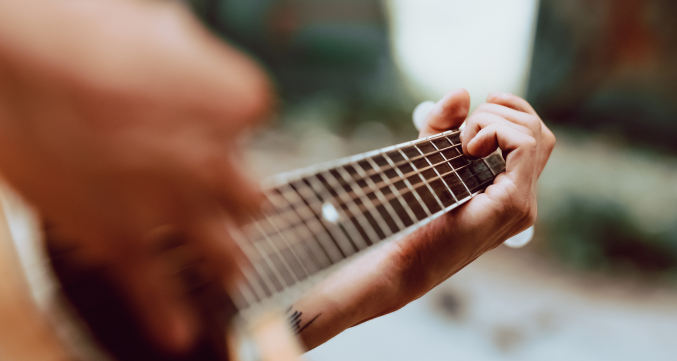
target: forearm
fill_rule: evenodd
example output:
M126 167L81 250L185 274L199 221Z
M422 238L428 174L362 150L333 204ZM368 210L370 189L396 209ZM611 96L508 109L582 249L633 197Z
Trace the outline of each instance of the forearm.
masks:
M312 349L334 337L348 328L369 320L395 311L422 296L438 284L460 270L490 248L482 247L483 242L472 239L465 239L458 233L454 234L446 229L453 214L447 214L411 235L376 248L350 263L314 288L304 297L294 304L288 315L295 331L308 349Z

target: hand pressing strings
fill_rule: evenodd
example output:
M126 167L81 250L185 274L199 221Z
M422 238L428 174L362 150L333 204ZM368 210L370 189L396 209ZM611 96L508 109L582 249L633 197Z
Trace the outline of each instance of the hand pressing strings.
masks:
M487 97L487 103L480 106L469 117L470 99L467 91L459 89L448 93L428 111L421 125L420 138L460 127L465 120L466 126L461 137L463 150L466 156L485 157L500 147L506 160L506 171L498 176L485 192L433 221L410 235L386 244L362 256L320 284L293 306L309 318L322 314L299 335L310 350L350 327L394 311L417 299L483 254L533 225L536 215L536 183L555 145L555 138L526 101L513 95L494 92Z

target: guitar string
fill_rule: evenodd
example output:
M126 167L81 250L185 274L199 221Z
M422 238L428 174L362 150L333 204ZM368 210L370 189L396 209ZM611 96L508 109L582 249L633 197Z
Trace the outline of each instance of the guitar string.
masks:
M268 264L269 268L271 268L271 271L274 271L276 277L282 286L285 283L283 278L280 274L279 272L269 258L266 257L268 255L261 255L263 256L267 258L266 261ZM260 231L267 239L271 246L272 247L276 249L276 245L272 242L267 234L265 234L266 232L261 229L259 224L258 227ZM276 252L280 258L284 261L287 266L289 272L292 277L296 277L295 276L287 263L287 261L284 256L283 256L277 252ZM266 272L262 272L259 270L257 270L258 275L263 278L265 282L268 277L265 276ZM268 285L267 285L269 289L274 289L274 288L271 281L267 280ZM256 253L265 253L259 248L261 247L253 246L259 251ZM284 237L283 236L278 228L276 230L280 237ZM312 212L312 207L308 207L311 208L311 213L315 213L317 212ZM305 223L305 219L301 219L303 220L301 221ZM425 177L421 177L421 178L425 180ZM273 224L273 222L269 222L275 227ZM250 279L248 283L252 283ZM404 164L407 162L401 162ZM393 213L397 214L397 212L393 212ZM323 250L326 251L324 248L323 246ZM450 141L450 143L454 143L452 142ZM373 206L373 202L369 202L372 203ZM310 231L310 227L308 227L309 229ZM315 233L313 232L311 231L311 233ZM299 262L301 261L297 259ZM401 175L401 172L397 172L400 173ZM296 257L298 258L297 254ZM402 229L401 226L400 229ZM392 166L392 161L391 164ZM384 170L386 169L385 167Z
M366 248L369 246L367 240L364 240L361 233L356 224L351 221L346 223L350 231L350 235L352 239L352 244L355 248L356 252ZM337 187L326 186L318 176L321 173L317 173L313 178L317 179L320 182L314 182L318 187L322 188L322 194L329 197L325 197L325 203L330 199L336 199L335 194L339 195ZM340 214L343 213L349 220L353 218L349 216L355 214L351 211L347 210L342 206L336 209L336 212ZM351 205L356 208L357 204L352 199L350 203L345 204L346 207L350 209ZM353 216L357 220L357 215ZM362 214L361 211L356 214ZM327 181L326 177L324 181ZM334 193L332 193L332 189Z
M347 204L350 212L354 218L361 217L357 220L364 232L366 232L369 239L366 245L367 247L380 239L366 217L365 212L361 211L353 198ZM343 190L335 176L328 171L324 171L319 173L331 187L338 196L345 200L346 193L341 190ZM327 174L328 176L321 175L323 173ZM354 211L357 207L357 212ZM360 231L360 236L363 234Z
M408 163L407 158L410 162L413 159L418 159L425 158L426 156L426 154L422 154L422 156L420 157L413 158L409 158L405 155L407 154L402 154L406 157L404 162L399 162L396 164L403 164L401 165ZM453 165L450 165L452 170L452 172L448 172L444 174L440 175L439 172L435 171L438 174L439 178L440 178L444 176L445 175L452 173L456 173L456 169L454 169ZM428 143L431 144L440 152L447 149L454 148L454 146L448 147L444 149L440 150L437 147L433 142ZM432 189L428 183L426 178L423 176L421 176L421 178L425 183L426 186L432 190ZM436 192L431 192L432 194L440 204L442 206L443 206L442 202L439 199L435 193ZM287 283L281 278L283 278L278 271L277 275L280 280L281 284L283 283ZM292 276L292 277L296 279L296 278L293 272L287 263L288 270ZM421 205L426 207L427 210L427 205L419 198L421 197L416 197L421 204ZM452 193L450 188L449 190L448 184L447 186L446 183L447 182L443 182L446 186L455 199L456 197L453 191ZM395 167L394 162L390 158L389 156L386 158L390 159L391 168L393 168ZM486 162L486 160L484 160L485 165L487 165L487 168L493 173L491 174L495 173L493 171ZM273 225L276 229L277 233L279 233L279 236L284 238L279 229L278 229ZM469 191L468 187L462 179L460 179L461 182L464 186ZM432 164L429 159L426 158L426 160L431 166L432 168ZM271 244L274 248L277 248L273 242L269 240ZM286 263L285 257L280 254L279 257L283 259ZM416 146L417 150L421 153L424 153L418 148L420 147ZM348 194L344 192L339 188L339 189L334 188L337 190L343 193ZM401 171L396 172L399 173L400 176L404 176ZM300 263L302 263L298 257L298 255L296 255L297 259ZM414 188L411 185L411 184L409 184L409 189ZM372 209L376 207L370 207L372 208L367 207L368 211L370 209ZM422 170L418 170L420 171L414 172L420 174ZM400 150L402 149L397 149L400 153L404 153ZM420 186L416 187L413 189L417 189L422 187ZM372 203L372 206L374 206L374 204L370 199L370 203ZM448 159L451 160L458 158L459 157L455 157L452 159ZM290 250L293 254L293 249L292 251L290 246L289 248ZM442 155L446 160L447 158L447 157L443 155ZM441 162L437 164L441 164L446 162ZM388 169L389 168L381 167L384 169ZM428 212L428 216L430 216L430 212ZM269 262L271 265L272 266L272 262ZM428 157L431 154L427 154ZM382 229L385 229L385 227L382 227ZM461 167L457 168L459 169L463 167ZM397 212L393 212L396 214L397 214ZM466 166L462 166L465 167L468 165L464 165ZM450 143L454 143L452 142L450 141ZM432 178L429 180L433 180ZM407 180L407 183L409 183L409 182ZM413 218L411 219L415 219L417 218ZM271 224L274 222L270 222ZM266 237L269 235L265 235ZM397 196L396 194L393 195ZM409 210L411 211L410 207ZM288 241L287 244L289 245ZM381 153L382 155L384 154L382 153ZM352 187L353 189L355 188L353 187ZM346 198L344 197L343 197L344 199ZM458 202L458 201L459 200L455 201ZM307 270L306 273L308 273ZM376 162L371 162L374 163ZM341 168L343 167L338 167ZM438 177L434 177L437 178L438 178ZM261 232L264 233L266 232Z
M415 167L417 171L410 172L406 173L405 178L400 177L390 178L395 182L411 177L413 175L420 175L427 170L438 166L443 164L443 162L432 164L426 157L445 151L453 149L457 149L458 145L452 145L452 146L433 152L429 155L425 154L421 157L412 158L413 160L422 159L426 160L429 166L421 168L416 167L413 162L409 162L405 160L400 166L409 164ZM448 159L445 157L443 157L449 161L454 161L458 159L462 158L467 160L461 152L457 156ZM363 178L355 179L353 177L354 182L365 181L372 178L370 177ZM392 168L388 168L383 172L379 172L371 175L381 175ZM374 183L378 186L382 185L386 182L380 181L378 183ZM420 153L424 153L420 150L417 146L417 151ZM357 163L349 163L345 165L354 165ZM427 180L433 180L432 178ZM459 167L459 169L463 167Z
M366 207L361 207L357 207L360 208L361 212L359 213L358 214L373 210L375 208L373 207L364 206ZM427 180L431 180L431 181L436 179L439 177L427 178L424 175L420 178L426 183L428 183ZM454 198L457 198L453 191L452 192L447 183L443 182ZM444 206L437 196L433 190L432 194L440 204L440 205ZM463 184L465 188L469 190L463 179L459 177L460 182ZM450 170L451 168L455 173L458 169L459 170L465 166L454 169L453 166L450 166ZM436 166L440 164L447 163L449 162L441 162L436 164L434 165ZM344 190L338 189L341 193L346 194L348 194L343 191ZM416 189L420 189L421 187L422 186L417 186L413 188ZM460 155L456 157L449 160L455 160L455 159L460 157ZM419 174L422 172L420 171L416 172L413 172ZM393 198L397 196L398 195L394 193ZM418 200L423 204L425 204L422 200ZM429 187L432 190L432 187L430 187L427 184L426 187ZM447 173L440 175L443 176L449 173ZM351 200L353 201L357 198L353 198ZM423 152L419 149L418 150L419 152ZM439 172L436 171L436 172L439 176ZM373 204L374 206L374 202L369 202ZM429 159L428 161L427 159L428 163L430 163ZM406 173L408 174L412 173L410 172L411 173ZM338 188L333 187L336 189ZM345 197L342 198L345 199ZM431 167L426 167L429 168ZM421 169L424 170L426 169ZM398 192L401 193L403 192Z
M306 205L301 197L293 189L286 192L281 192L280 195L292 212L279 213L286 218L288 222L289 216L299 218L302 223L297 223L291 226L304 225L300 229L305 229L309 232L314 235L319 242L320 247L331 264L344 259L342 252L338 246L324 228L310 207ZM303 217L300 212L310 212L311 217ZM300 200L299 203L289 198L296 198Z
M407 213L413 223L416 218L413 212L401 195L398 196L399 191L396 188L390 181L390 179L386 176L380 176L388 185L391 192L395 195L394 199L398 201ZM378 169L378 164L373 160L373 156L366 159L371 164L374 169Z
M345 224L331 222L322 216L321 218L332 228L336 227L341 231L336 233L341 233L346 237L344 237L348 242L346 245L344 242L344 250L347 256L351 255L361 249L356 243L357 236L359 238L359 233L352 223L348 222ZM316 177L307 177L309 185L312 188L320 202L318 214L323 215L323 211L322 206L334 197L324 188ZM339 209L336 209L337 212L346 213Z
M454 172L454 173L461 168L455 169L453 169L453 165L449 168L452 169L452 172L447 172L449 173L442 174L440 178L448 174ZM374 207L370 207L366 206L361 208L366 208L363 212L371 211ZM457 198L454 192L450 191L450 194L452 194L454 198ZM414 189L419 189L424 185L419 185L421 186L414 187ZM464 183L461 179L461 183L464 184L464 185L467 190L467 186L465 186L465 181ZM443 183L448 189L448 185L444 181ZM397 195L397 194L393 194L393 198L398 196ZM434 197L435 196L436 198L436 195L433 191L432 193ZM441 200L440 203L443 207L444 206L441 202ZM422 177L422 179L427 179L424 177ZM439 177L435 177L436 180ZM439 172L435 172L438 174L439 174ZM371 202L373 206L373 204L375 203ZM430 179L433 180L433 178ZM437 197L438 201L439 201L439 200ZM458 202L458 200L455 201Z
M332 227L332 224L327 221L322 215L322 211L321 209L323 202L322 198L314 191L310 185L304 183L300 183L303 187L308 189L310 193L310 197L304 197L299 190L292 187L299 195L310 209L314 216L321 224L324 229L330 234L333 241L342 255L342 258L347 258L351 253L352 248L345 232L338 227ZM320 202L318 203L314 202L310 205L311 199L308 198L313 198ZM343 248L339 243L339 242L343 244Z
M445 173L441 176L444 176L455 172L453 171ZM418 188L419 188L423 186L422 184L421 186L415 187ZM452 193L453 195L453 192Z
M421 176L424 171L445 164L450 165L450 169L453 171L443 173L438 176L433 177L429 178L421 177L421 179L426 179L429 181L434 181L438 179L444 181L443 177L452 173L456 173L458 171L470 166L470 164L455 168L449 163L463 156L461 155L450 159L446 159L443 161L427 167L407 173L407 177L410 177L412 175L417 175ZM398 194L392 193L388 195L384 195L386 203L398 197ZM413 187L415 191L423 185L417 185ZM374 192L382 193L381 189L387 188L382 186L381 188ZM465 185L465 183L459 175L459 181ZM393 178L396 182L402 180L401 178ZM403 194L404 194L410 191L404 192L397 192ZM384 205L383 203L374 205ZM357 206L362 210L363 207ZM366 209L372 209L370 208L364 207ZM465 188L468 189L467 185ZM453 192L450 193L454 194Z
M403 177L403 173L398 169L400 168L392 166L395 171L401 178L405 185L410 191L406 193L402 192L399 188L398 191L413 214L414 212L411 208L411 204L404 198L406 194L411 194L415 197L418 202L418 206L427 214L423 219L430 217L432 214L422 200L418 192L415 192L407 178ZM385 155L384 153L380 152L380 153L386 160L389 164L393 165L394 163L390 157ZM412 220L420 221L419 216L415 214L416 218L412 218Z
M348 181L346 177L350 177L350 175L344 167L338 167L336 171L342 178L343 182L350 186L354 193L357 194L362 204L367 204L367 202L372 204L373 208L368 211L372 218L376 221L378 225L385 237L384 238L388 237L393 234L394 234L383 217L378 209L374 206L372 201L364 192L361 187L357 186L357 182Z
M461 180L461 184L465 187L467 192L470 194L472 193L467 185L459 175L458 176L457 169L451 164L451 160L447 159L447 157L441 152L439 153L444 159L449 161L448 165L449 165L456 176ZM429 143L437 150L437 146L432 142ZM430 164L430 160L426 159ZM452 158L456 160L456 157ZM436 168L435 171L437 172Z
M283 217L275 217L275 219L281 219L285 225L281 226L276 225L272 218L266 215L267 221L275 228L276 232L282 234L283 238L296 257L299 258L298 252L293 250L293 248L288 238L281 233L288 231L294 233L293 239L297 241L293 244L299 244L303 247L303 251L306 255L305 259L309 259L315 269L321 269L320 261L316 257L308 244L304 239L304 238L299 232L297 227L292 227L292 224ZM304 272L309 276L314 273L312 270L307 269L309 263L303 264L301 261L301 265L304 269Z
M441 208L442 209L446 208L445 206L433 188L429 183L425 176L421 176L423 177L420 177L427 186L430 192L433 196ZM408 159L407 155L405 153L398 149L401 155L406 159ZM426 158L427 163L432 165L430 161ZM416 147L416 149L420 152L422 151ZM439 174L436 169L435 171L437 175L438 174L439 176ZM456 203L457 201L454 195L454 199Z

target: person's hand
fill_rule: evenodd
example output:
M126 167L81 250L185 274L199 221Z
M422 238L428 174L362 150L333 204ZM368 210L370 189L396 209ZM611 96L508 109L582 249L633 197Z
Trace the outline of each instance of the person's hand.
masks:
M224 224L259 206L257 190L236 168L234 151L238 134L266 113L272 98L267 78L254 62L209 34L183 7L174 2L115 0L81 1L26 0L0 3L0 174L34 205L51 227L52 236L61 248L76 248L81 262L104 266L128 296L149 333L164 347L178 351L189 347L197 325L181 290L168 280L175 270L154 256L163 245L157 243L167 232L180 234L191 241L190 247L209 265L211 274L231 275L236 249L228 238Z
M488 96L487 103L479 106L469 118L470 97L466 90L460 89L449 92L430 112L422 127L420 137L428 136L459 127L465 119L466 125L461 136L464 154L474 157L485 157L500 147L506 161L506 172L498 175L491 186L468 202L442 216L408 236L385 245L361 257L322 283L293 306L307 320L315 320L300 334L306 347L313 348L347 328L368 320L394 311L423 295L484 253L496 247L510 237L526 229L534 223L536 215L536 183L555 145L555 137L526 101L513 95L495 92Z

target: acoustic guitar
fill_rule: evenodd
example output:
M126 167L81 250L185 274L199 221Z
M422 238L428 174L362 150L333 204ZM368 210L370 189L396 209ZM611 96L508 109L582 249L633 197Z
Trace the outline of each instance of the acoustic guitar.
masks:
M104 353L117 360L160 360L203 361L232 359L234 352L227 341L229 325L236 324L240 328L252 328L244 325L257 325L259 342L265 345L254 359L292 359L301 348L285 341L290 330L299 331L293 314L270 317L274 310L285 310L305 290L358 254L378 244L409 233L473 198L492 183L496 175L504 171L505 163L500 153L496 152L485 158L470 159L463 155L458 129L428 137L279 175L266 181L263 186L266 202L261 214L242 227L231 227L232 236L252 266L242 270L244 276L236 287L226 290L215 280L195 272L192 267L185 267L183 277L195 306L200 312L205 331L192 353L176 358L166 355L153 348L140 329L115 284L100 270L79 264L69 250L49 248L52 267L61 285L62 293ZM185 243L179 236L168 242L168 251ZM246 347L242 353L252 353ZM278 321L287 318L283 325Z

